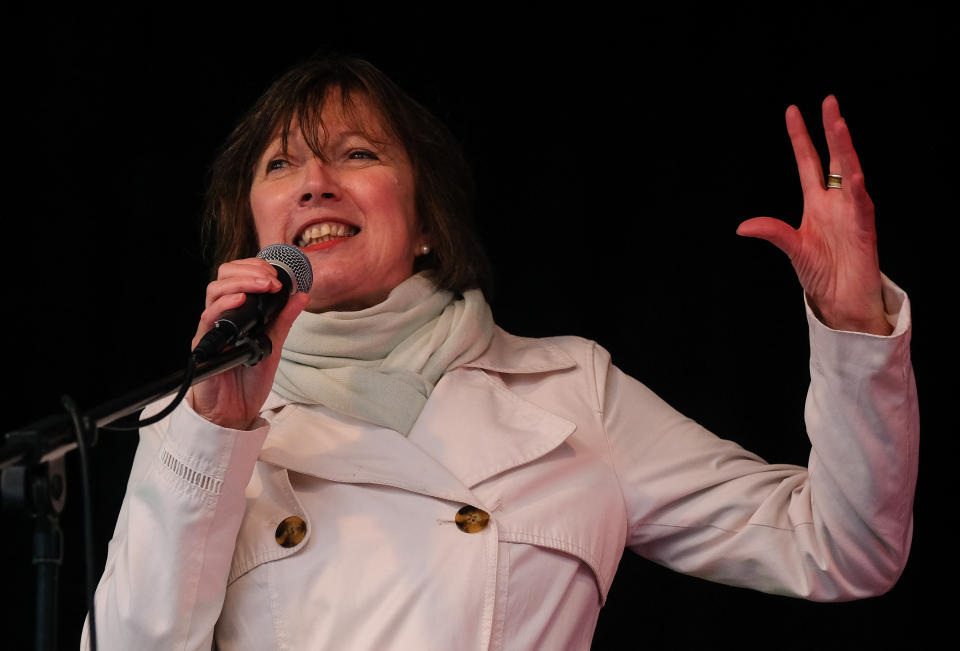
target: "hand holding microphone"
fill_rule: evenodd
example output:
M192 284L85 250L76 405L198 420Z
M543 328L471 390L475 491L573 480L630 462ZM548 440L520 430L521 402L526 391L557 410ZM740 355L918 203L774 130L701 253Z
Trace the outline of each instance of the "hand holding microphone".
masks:
M224 311L211 328L194 347L193 353L198 361L203 361L250 334L262 330L286 304L290 295L297 293L309 293L313 278L310 262L300 250L293 246L282 244L273 244L261 250L255 258L266 261L276 269L276 280L281 286L276 290L276 283L272 282L265 286L266 291L244 293L245 298L240 306ZM262 284L264 279L258 279L258 284Z
M312 267L304 254L294 246L275 244L265 248L254 258L236 260L220 266L217 279L207 286L206 307L202 315L194 341L194 354L201 359L212 355L261 329L273 342L273 354L254 367L240 367L213 377L192 387L187 399L197 413L214 423L236 429L246 429L259 415L259 410L270 391L279 361L281 347L295 319L308 303L308 295L312 282Z

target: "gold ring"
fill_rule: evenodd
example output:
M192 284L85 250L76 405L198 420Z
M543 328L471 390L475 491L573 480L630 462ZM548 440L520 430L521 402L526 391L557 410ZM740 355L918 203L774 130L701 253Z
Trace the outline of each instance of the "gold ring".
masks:
M826 189L842 189L842 179L841 175L837 174L830 174L827 176Z

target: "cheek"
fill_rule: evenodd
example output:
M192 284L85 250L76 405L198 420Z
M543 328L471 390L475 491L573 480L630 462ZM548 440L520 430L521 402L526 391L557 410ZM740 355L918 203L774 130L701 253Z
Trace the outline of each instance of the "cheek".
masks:
M415 194L413 180L409 178L394 179L390 188L391 194L391 200L395 206L398 219L398 227L402 229L410 239L417 237L420 229L419 221L417 217Z
M257 233L261 246L278 241L278 233L282 231L282 224L279 218L278 203L277 199L260 190L251 190L249 203L255 229Z
M414 194L408 181L393 176L381 180L375 184L355 188L354 197L364 197L365 209L368 219L377 218L382 221L380 228L383 233L388 234L394 249L402 241L409 240L417 236L419 228L416 212Z

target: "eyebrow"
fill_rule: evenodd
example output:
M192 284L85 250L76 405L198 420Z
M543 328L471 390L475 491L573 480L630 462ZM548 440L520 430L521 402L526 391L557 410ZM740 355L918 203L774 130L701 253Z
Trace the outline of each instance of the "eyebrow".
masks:
M388 144L390 140L382 139L378 139L366 132L358 130L349 130L334 134L334 138L330 138L330 142L337 142L349 139L355 137L361 138L371 143L382 145Z
M334 133L331 138L328 130L327 135L328 139L324 141L324 148L335 147L344 141L354 137L363 139L367 143L378 148L378 153L385 154L385 149L390 143L390 139L375 139L366 132L359 129L349 128L344 131ZM288 136L287 141L287 147L283 147L283 136L279 134L269 142L262 155L267 155L277 146L281 147L281 152L286 153L290 151ZM296 129L290 128L290 135L295 131L300 134L308 148L317 156L318 152L314 151L307 138L297 125ZM321 159L326 160L326 154L320 154Z

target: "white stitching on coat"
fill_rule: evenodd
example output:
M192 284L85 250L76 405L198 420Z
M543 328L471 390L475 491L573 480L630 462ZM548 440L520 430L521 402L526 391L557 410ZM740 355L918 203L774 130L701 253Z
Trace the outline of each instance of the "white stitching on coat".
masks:
M223 481L212 476L207 475L188 466L177 458L165 448L161 453L160 459L162 464L183 480L205 491L216 495L220 495L222 489Z

